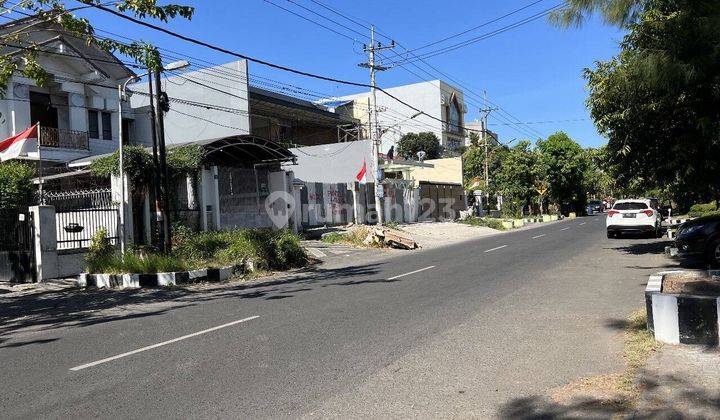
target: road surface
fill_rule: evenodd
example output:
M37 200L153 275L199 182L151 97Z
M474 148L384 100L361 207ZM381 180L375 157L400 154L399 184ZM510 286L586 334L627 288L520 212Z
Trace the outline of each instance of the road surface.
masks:
M607 240L602 217L589 217L491 236L457 245L385 258L346 257L347 268L320 267L310 274L256 287L229 286L209 293L176 291L145 294L94 292L49 293L26 300L0 300L0 405L4 418L169 417L316 418L335 417L510 417L531 408L547 390L585 376L614 372L622 368L618 327L629 312L642 306L644 281L662 262L662 243L651 239ZM97 309L118 306L110 315Z

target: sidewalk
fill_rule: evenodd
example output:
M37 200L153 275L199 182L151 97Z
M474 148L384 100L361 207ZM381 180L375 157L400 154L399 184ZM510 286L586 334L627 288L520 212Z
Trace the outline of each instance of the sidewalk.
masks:
M633 418L720 418L720 351L703 347L677 346L666 345L650 359L638 378L643 387Z

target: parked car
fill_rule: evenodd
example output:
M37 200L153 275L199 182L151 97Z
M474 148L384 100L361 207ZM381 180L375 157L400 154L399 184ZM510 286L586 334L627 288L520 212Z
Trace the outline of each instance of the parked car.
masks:
M678 252L678 257L685 258L701 258L713 264L720 264L720 215L702 217L683 223L678 229L675 242Z
M656 209L648 199L625 199L616 201L611 209L607 213L606 221L607 235L608 238L619 237L622 233L651 234L659 238L661 234L661 217Z
M604 205L602 201L600 200L590 200L588 203L588 213L602 213L604 210Z

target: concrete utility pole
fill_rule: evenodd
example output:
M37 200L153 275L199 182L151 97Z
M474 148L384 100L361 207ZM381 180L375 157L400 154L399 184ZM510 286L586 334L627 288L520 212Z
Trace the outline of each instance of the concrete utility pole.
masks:
M489 163L488 144L490 136L488 128L488 117L491 112L499 109L495 107L487 107L479 110L481 117L481 130L483 139L484 147L484 172L485 184L486 206L489 202ZM487 96L485 91L485 103L487 103Z
M376 209L378 217L378 224L383 225L383 204L384 192L382 188L382 175L379 169L380 147L380 139L381 135L379 126L376 90L376 72L386 70L389 68L376 64L375 52L395 48L395 41L392 41L390 46L384 46L379 42L375 43L375 30L373 25L371 29L370 45L364 45L364 51L368 53L368 62L359 64L360 67L364 67L370 69L370 82L371 86L370 105L370 117L369 121L371 138L373 145L373 156L372 169L375 174L375 187Z

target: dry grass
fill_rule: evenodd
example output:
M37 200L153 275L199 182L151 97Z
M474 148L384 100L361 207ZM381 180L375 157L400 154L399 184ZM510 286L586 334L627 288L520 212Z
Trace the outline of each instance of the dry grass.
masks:
M364 247L362 248L372 247L379 248L383 247L383 243L373 243L369 245L365 244L364 242L368 235L372 233L375 228L370 226L361 225L357 225L350 228L343 233L336 232L326 235L321 239L325 242L332 243L343 243L358 247Z
M567 405L579 400L592 400L601 405L611 406L620 411L627 412L633 408L641 391L639 383L636 379L639 370L645 365L647 360L663 345L654 339L653 335L646 327L647 318L645 309L641 309L630 314L624 328L624 342L623 356L626 368L621 372L584 378L552 390L549 396L558 404Z

